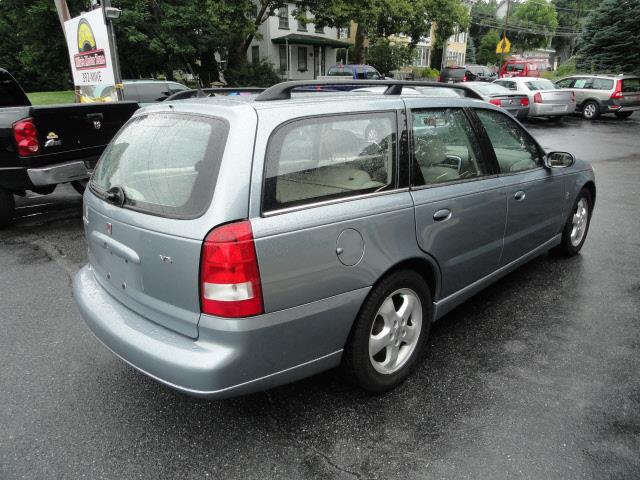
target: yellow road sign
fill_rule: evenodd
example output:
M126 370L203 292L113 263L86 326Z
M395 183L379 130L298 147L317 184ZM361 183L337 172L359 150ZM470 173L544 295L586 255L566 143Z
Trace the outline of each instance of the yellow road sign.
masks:
M511 44L509 40L505 37L503 39L499 41L496 47L496 53L509 53Z

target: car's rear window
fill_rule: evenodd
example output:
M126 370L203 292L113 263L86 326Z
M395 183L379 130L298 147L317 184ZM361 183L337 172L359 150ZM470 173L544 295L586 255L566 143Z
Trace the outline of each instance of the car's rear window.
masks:
M203 214L211 200L220 161L225 148L228 126L224 120L214 118L172 113L154 113L133 118L120 132L107 147L98 164L91 183L92 190L105 199L109 191L117 187L125 196L123 207L151 214L173 218L195 218Z
M640 78L628 78L622 80L622 92L627 93L640 92Z
M481 94L486 95L500 95L511 94L511 91L507 88L498 84L494 83L489 83L487 84L483 84L475 85L474 88L476 90Z
M552 90L557 88L555 84L549 80L541 79L542 80L529 81L525 83L528 88L533 91L544 90Z
M466 72L466 70L462 68L447 68L446 70L445 68L446 76L453 78L463 78Z
M351 77L353 76L353 72L351 68L349 67L333 67L328 71L328 76L346 76Z

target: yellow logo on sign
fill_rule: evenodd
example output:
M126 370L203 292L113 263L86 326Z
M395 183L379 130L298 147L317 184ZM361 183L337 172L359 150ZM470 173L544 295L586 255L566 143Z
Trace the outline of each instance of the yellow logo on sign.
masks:
M511 44L509 40L505 37L503 39L499 41L496 47L496 53L509 53Z

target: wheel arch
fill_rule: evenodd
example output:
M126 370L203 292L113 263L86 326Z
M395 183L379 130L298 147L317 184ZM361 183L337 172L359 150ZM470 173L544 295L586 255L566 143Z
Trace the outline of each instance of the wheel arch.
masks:
M396 271L401 270L412 270L418 273L424 279L428 286L432 297L432 301L436 301L440 293L441 283L441 276L440 269L436 261L431 256L416 256L404 259L396 263L386 270L378 279L374 285L378 283L384 278Z
M593 208L595 204L596 198L596 188L595 184L591 179L584 184L582 188L586 189L590 192L592 204L591 207L591 211L593 211Z

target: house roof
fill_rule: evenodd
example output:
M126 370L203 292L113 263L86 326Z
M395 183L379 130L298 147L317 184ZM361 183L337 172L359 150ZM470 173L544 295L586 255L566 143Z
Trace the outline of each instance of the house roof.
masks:
M292 33L284 36L273 38L272 42L276 44L284 44L286 43L302 45L325 46L336 48L347 48L352 44L341 41L316 35L307 35Z

